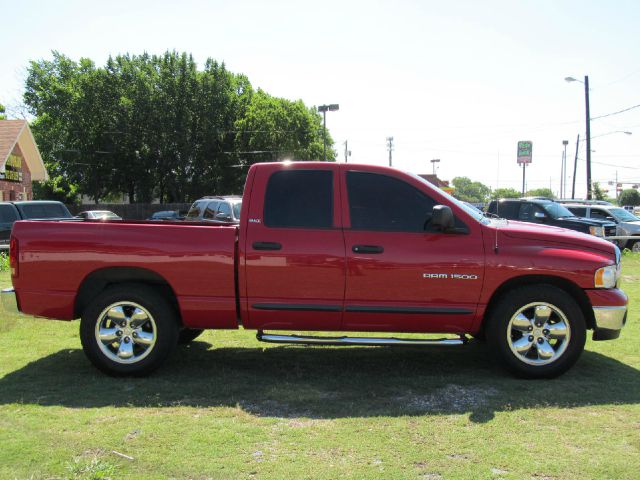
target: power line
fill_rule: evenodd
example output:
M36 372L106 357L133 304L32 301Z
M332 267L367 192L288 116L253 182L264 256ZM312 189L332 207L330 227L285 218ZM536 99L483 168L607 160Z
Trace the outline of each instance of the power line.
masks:
M640 104L638 104L619 111L599 116L595 117L591 117L591 120L595 120L615 115L629 111L636 108L640 107Z

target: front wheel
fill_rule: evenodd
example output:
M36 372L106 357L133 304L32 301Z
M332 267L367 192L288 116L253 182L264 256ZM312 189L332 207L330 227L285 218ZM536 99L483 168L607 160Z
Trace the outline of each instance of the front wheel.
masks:
M586 326L583 313L580 308L567 292L550 285L537 285L517 288L507 293L497 304L487 323L487 337L489 345L499 362L516 375L527 378L551 378L563 374L576 362L584 348L586 337Z
M110 375L130 375L141 376L149 374L160 366L176 346L179 328L177 317L173 307L153 289L144 285L115 285L102 292L83 313L80 326L80 334L84 352L88 358L97 368Z

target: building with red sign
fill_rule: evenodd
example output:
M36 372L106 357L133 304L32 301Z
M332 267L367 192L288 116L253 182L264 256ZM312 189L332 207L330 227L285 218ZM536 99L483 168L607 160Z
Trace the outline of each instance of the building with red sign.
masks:
M48 176L42 159L28 124L26 120L0 120L0 201L33 200L32 181L40 181L47 180Z

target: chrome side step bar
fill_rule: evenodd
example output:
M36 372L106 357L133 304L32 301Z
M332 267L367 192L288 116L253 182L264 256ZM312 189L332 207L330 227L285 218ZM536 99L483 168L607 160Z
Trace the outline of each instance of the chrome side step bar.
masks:
M308 336L292 335L269 334L259 330L256 335L257 340L268 343L287 344L320 345L343 346L410 346L455 346L467 344L468 339L463 335L458 338L421 339L386 338L364 337L349 337L345 336L339 337Z

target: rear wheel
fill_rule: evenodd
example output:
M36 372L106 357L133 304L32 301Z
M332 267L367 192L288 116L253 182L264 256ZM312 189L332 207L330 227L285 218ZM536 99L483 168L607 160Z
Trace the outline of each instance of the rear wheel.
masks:
M175 312L169 303L152 288L142 285L117 285L108 288L97 297L81 316L80 334L84 352L89 359L97 368L110 375L147 375L160 366L173 350L177 342L179 326Z
M554 286L548 285L537 285L517 288L507 293L499 302L488 320L487 335L489 345L499 362L516 375L528 378L551 378L566 372L577 360L583 350L586 339L586 326L582 311L568 293Z
M640 252L640 241L634 241L631 245L631 251L636 253Z

